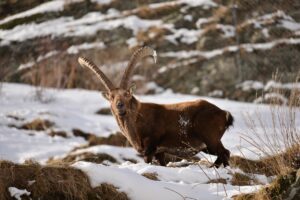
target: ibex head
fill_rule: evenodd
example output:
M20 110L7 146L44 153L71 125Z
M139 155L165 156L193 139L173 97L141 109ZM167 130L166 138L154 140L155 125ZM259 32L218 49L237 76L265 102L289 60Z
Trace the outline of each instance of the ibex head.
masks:
M155 63L156 61L156 51L149 47L143 47L135 51L130 60L125 70L124 74L120 83L119 87L115 87L112 83L106 76L94 63L83 57L79 57L78 60L81 66L87 67L95 73L98 77L106 89L103 95L110 103L112 109L114 113L120 116L125 116L131 106L131 102L133 95L133 87L135 86L128 87L129 83L130 77L136 64L144 57L149 56L153 56Z

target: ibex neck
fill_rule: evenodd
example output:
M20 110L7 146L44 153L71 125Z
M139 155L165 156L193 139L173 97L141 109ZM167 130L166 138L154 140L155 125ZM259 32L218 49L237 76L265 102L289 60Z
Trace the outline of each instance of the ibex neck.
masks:
M130 108L129 106L128 111L125 116L119 117L121 116L116 117L120 128L123 133L123 134L129 141L132 146L137 149L140 149L140 139L138 134L136 130L136 122L138 114L138 110L140 107L140 102L134 97L133 96L130 104Z

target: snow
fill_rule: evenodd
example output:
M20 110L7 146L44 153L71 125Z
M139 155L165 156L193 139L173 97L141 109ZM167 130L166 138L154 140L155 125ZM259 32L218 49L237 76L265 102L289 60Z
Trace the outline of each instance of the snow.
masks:
M73 45L68 48L67 51L68 54L78 54L80 50L97 49L104 49L106 47L104 43L102 42L95 42L91 43L85 43L78 45Z
M209 9L209 8L217 6L218 5L214 2L210 0L179 0L178 2L186 4L192 7L197 7L201 6L205 9Z
M122 26L123 27L132 30L135 36L139 31L147 30L150 26L158 26L162 25L162 20L147 20L141 19L136 16L129 16L121 18L115 18L119 16L119 14L114 12L111 14L104 15L98 12L92 12L87 14L81 18L75 19L72 17L62 17L37 24L34 23L30 24L26 24L17 26L12 29L8 30L0 30L0 39L4 40L0 44L1 45L6 45L13 41L23 41L34 38L39 37L47 36L49 35L53 37L61 36L65 37L72 36L85 36L94 35L100 30L109 30L117 28Z
M113 1L111 0L91 0L91 2L94 2L101 5L102 4L109 4Z
M46 2L37 6L33 8L17 14L10 16L9 16L2 20L0 20L0 25L4 24L15 19L22 18L29 16L30 16L41 13L50 12L55 12L62 11L64 7L65 1L66 0L53 0L55 1Z
M296 89L300 90L300 83L282 83L271 80L267 82L264 88L264 90L268 91L272 89L290 89L288 90Z
M258 81L249 80L245 81L235 86L238 88L242 88L243 91L248 91L253 89L254 90L260 90L264 88L264 84L263 83L259 81Z
M294 21L282 20L281 23L282 23L282 27L286 28L287 29L292 31L296 31L300 30L300 23Z
M28 197L31 193L26 190L27 189L22 190L15 187L9 187L8 190L11 196L12 197L17 198L15 199L19 200L23 199L20 197L23 195L27 195Z
M92 133L101 136L107 136L118 130L117 125L112 116L99 115L95 114L97 110L103 107L108 107L107 101L101 96L99 92L89 92L81 90L70 90L60 91L51 89L45 90L43 95L47 95L55 99L47 104L34 100L35 88L29 86L16 84L8 84L4 83L2 89L0 100L0 158L7 159L17 162L21 162L30 158L45 162L49 157L63 154L68 152L76 146L86 143L82 138L78 137L63 138L61 137L51 137L45 134L45 132L28 131L7 127L11 124L18 126L24 123L39 118L46 119L55 123L55 129L61 130L67 132L70 136L73 129L79 129L85 132ZM6 116L10 115L24 119L23 121L15 120ZM92 97L87 99L87 95Z
M35 62L28 62L24 64L21 64L18 68L18 70L22 70L30 68L33 66L34 66Z
M161 53L160 57L174 57L184 59L199 56L201 56L208 59L221 55L225 52L235 52L240 48L244 49L249 52L251 52L254 50L267 50L272 48L277 45L282 44L300 44L300 38L283 38L285 39L281 39L275 40L271 42L261 43L257 43L253 44L253 43L242 44L238 46L236 45L228 46L223 48L211 50L212 51L199 51L195 50L187 51L180 51L174 52L176 51Z
M200 196L203 199L223 199L227 197L221 184L208 184L201 184L202 180L207 180L199 168L192 173L192 170L183 168L177 169L176 168L172 174L172 167L170 171L164 167L155 167L157 171L163 170L160 172L164 175L165 181L153 181L139 175L145 169L139 170L139 173L135 172L139 167L143 167L141 164L134 165L135 169L129 168L126 164L119 167L113 166L108 167L100 164L96 164L85 162L76 162L73 166L82 170L89 176L92 186L95 187L103 183L109 183L119 188L119 191L125 191L129 198L134 200L143 199L147 200L158 199L171 200L182 199L183 196L188 199L194 198L198 200ZM242 192L250 192L259 188L259 186L255 187L249 187L224 185L226 191L229 196ZM196 183L192 181L186 183L180 180L181 177L190 178L200 180L200 183Z
M282 95L278 93L276 93L270 92L272 93L267 93L262 97L260 97L254 100L253 102L256 103L264 103L264 101L268 101L272 102L272 101L274 102L278 101L284 105L287 105L288 101L288 99Z
M133 38L128 38L130 39L126 40L126 42L129 48L132 48L138 46L139 43L138 42L136 38L135 37L131 37Z
M78 161L73 166L82 170L89 176L92 186L97 186L102 183L111 183L127 194L132 199L182 199L181 195L191 198L216 199L228 199L233 195L243 192L253 192L260 188L260 185L246 186L231 186L230 181L235 172L244 173L237 169L228 167L219 169L209 168L201 162L197 163L189 163L185 161L169 164L168 168L144 163L142 158L137 155L137 151L129 147L124 148L106 145L100 145L70 151L76 147L87 144L83 138L73 136L72 129L77 128L86 132L93 133L99 136L107 136L119 130L115 119L111 116L94 114L98 109L109 106L108 102L102 97L99 92L74 89L57 90L48 88L44 89L45 94L53 96L54 100L48 103L43 103L33 99L35 88L31 86L20 84L3 83L0 99L0 158L21 163L28 159L33 159L44 164L50 157L59 158L69 155L78 155L88 152L96 154L105 153L114 157L119 162L106 165ZM273 121L269 106L238 102L213 98L179 94L174 93L170 90L165 90L159 94L138 96L137 98L144 102L167 103L174 103L199 99L204 99L222 108L231 112L235 119L234 127L230 128L222 138L223 145L230 150L232 155L238 155L249 158L256 159L260 157L258 149L242 138L251 135L251 130L245 122L245 116L252 119L259 125L258 111L266 123L264 128L258 125L255 127L258 134L263 134L266 130L271 138L279 137L274 132ZM67 132L68 138L47 136L47 131L34 131L18 129L9 125L19 126L36 118L47 119L55 123L54 130L62 130ZM198 156L203 161L207 160L213 162L217 157L199 152ZM159 181L152 181L140 175L144 173L156 173ZM226 179L228 184L206 183L209 181L220 177ZM263 175L252 175L262 184L268 183L269 179ZM295 115L295 123L300 129L300 112L297 108ZM182 126L188 126L188 119L182 116L181 122ZM136 159L136 164L125 160ZM263 139L258 144L266 145ZM290 120L288 116L281 120ZM19 117L18 120L9 116ZM285 144L280 144L282 150Z
M172 6L184 4L190 7L203 7L205 9L209 9L209 8L217 6L217 4L211 0L177 0L173 1L157 3L150 4L149 7L150 8L154 9L166 6Z
M196 26L199 30L201 28L202 24L208 23L214 20L214 18L210 17L212 18L199 18L196 23Z
M181 43L191 44L199 40L198 39L198 38L201 32L201 30L191 30L184 28L180 28L182 29L172 29L170 30L174 33L171 35L167 35L166 34L165 39L177 45L178 44L177 40L180 40Z
M91 153L96 154L105 153L110 155L114 157L120 163L124 162L127 159L133 159L139 162L143 162L141 158L137 156L137 152L132 148L124 147L119 147L107 145L97 145L99 146L88 147L90 148L80 149L75 151L70 154L72 155L76 155L88 152Z
M217 24L217 28L221 29L223 31L224 35L223 37L226 38L234 37L235 35L235 28L233 26L229 25Z

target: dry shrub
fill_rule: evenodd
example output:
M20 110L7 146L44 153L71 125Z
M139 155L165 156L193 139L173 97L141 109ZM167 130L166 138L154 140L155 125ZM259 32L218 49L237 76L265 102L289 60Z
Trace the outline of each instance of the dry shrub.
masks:
M82 171L73 168L58 166L60 167L49 166L45 166L47 167L42 167L38 170L38 174L35 178L36 183L33 184L32 191L33 195L39 197L43 197L40 199L85 199L91 189L88 178Z
M232 13L231 9L225 6L219 6L213 13L214 21L216 21L223 24L232 24L233 20L232 17Z
M117 163L117 160L113 157L110 155L105 153L101 153L95 154L88 152L84 152L86 153L76 154L72 154L67 156L61 160L62 163L66 163L71 164L77 161L84 161L96 163L102 163L105 161L109 161L113 163Z
M116 187L110 184L107 184L105 183L93 189L94 192L90 194L89 199L94 200L94 199L101 200L130 200L124 192L119 192ZM99 195L100 194L102 195Z
M258 181L256 179L252 178L249 176L245 174L235 172L232 176L231 183L233 185L245 186L246 185L254 185L258 184Z
M300 185L300 181L299 176L296 171L291 171L290 173L283 175L278 176L271 184L266 187L263 188L256 193L244 194L235 196L233 200L277 200L286 199L295 200L299 199L300 195L299 189ZM298 172L299 174L299 169Z
M148 29L144 31L139 31L136 37L137 41L142 42L142 44L151 44L151 46L155 45L155 43L158 45L163 42L165 41L165 36L171 33L170 31L165 28L161 27L153 26Z
M268 176L274 175L275 173L270 167L267 161L263 160L253 160L242 157L236 156L231 156L230 159L230 166L232 167L239 168L243 171L247 173L264 174Z
M47 134L52 137L57 136L58 136L62 137L67 138L67 133L64 131L56 131L52 130Z
M49 92L46 91L44 87L40 86L36 86L38 87L35 87L35 89L33 93L33 98L34 100L45 104L53 102L55 99L54 95L49 93Z
M145 172L147 173L142 173L141 175L151 180L158 181L159 181L158 176L159 175L155 172L152 173L148 172L150 173Z
M248 116L246 118L246 124L248 125L250 132L241 139L243 139L254 147L261 157L259 160L249 160L245 158L237 157L231 157L231 164L234 166L240 167L243 171L251 173L261 173L268 176L272 175L276 175L277 179L272 182L270 186L265 188L254 194L241 195L235 199L281 199L285 195L286 189L292 187L292 183L295 178L294 174L296 170L300 168L300 131L297 126L296 121L296 117L300 108L293 106L299 103L300 99L296 92L292 91L287 106L280 106L276 104L269 105L271 117L271 122L268 122L258 111L254 117ZM257 129L258 126L260 130Z
M269 106L270 110L271 118L271 122L268 122L267 119L258 112L252 117L248 115L246 117L246 123L250 130L248 134L243 137L243 139L254 147L259 153L262 157L261 161L265 162L269 168L269 170L274 172L275 175L284 174L288 173L291 169L298 169L300 166L300 131L297 126L296 121L296 116L300 108L293 106L299 104L300 100L298 95L298 91L292 91L288 101L288 106L280 106L275 103ZM258 126L260 130L257 129Z
M109 135L108 137L100 137L94 136L94 135L89 138L89 146L101 145L103 144L117 146L125 147L129 147L130 145L126 138L121 134L123 133L118 132L117 133Z
M111 109L108 107L104 107L106 108L102 108L97 111L96 114L105 115L112 115Z
M227 184L227 180L223 178L215 178L217 179L212 179L206 182L207 184L216 183Z
M90 146L101 145L106 145L119 146L126 147L130 146L130 145L126 138L121 134L123 133L118 132L114 134L112 134L107 137L99 137L94 134L90 133L87 133L79 129L73 129L72 131L74 136L81 137L82 137L89 142L88 144L81 147L75 149L85 148Z
M0 185L1 199L11 199L8 189L10 187L15 187L19 189L25 189L31 193L29 198L33 199L48 200L78 200L111 199L128 199L125 193L119 193L113 185L103 184L101 186L94 188L91 187L88 177L80 170L67 166L55 166L49 165L45 167L33 162L29 162L22 164L17 164L7 161L0 161Z
M72 131L74 136L79 137L81 137L85 139L85 140L89 140L89 138L94 134L88 133L87 133L79 129L73 129Z
M162 17L175 12L179 10L181 6L182 5L176 4L166 4L161 6L155 7L143 6L139 8L136 12L136 15L142 18L147 19L161 19Z
M19 128L21 129L30 130L43 131L48 129L52 127L53 127L54 123L48 120L37 118L39 119L36 119L30 122L28 122L24 124L20 127Z

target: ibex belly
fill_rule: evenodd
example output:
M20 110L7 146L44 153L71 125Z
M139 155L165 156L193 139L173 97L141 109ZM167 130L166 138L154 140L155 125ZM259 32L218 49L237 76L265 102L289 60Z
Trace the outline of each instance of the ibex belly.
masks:
M196 139L192 140L188 141L190 140L182 139L183 138L179 139L174 143L163 143L160 145L159 145L157 149L157 153L162 152L175 155L181 157L189 157L193 156L207 147L205 143L201 141Z
M189 147L187 146L171 147L167 147L159 146L157 149L157 153L162 152L167 153L173 155L175 155L179 157L186 158L191 157L195 155L199 152L206 148L206 146L203 142L201 145L195 147L193 146Z

